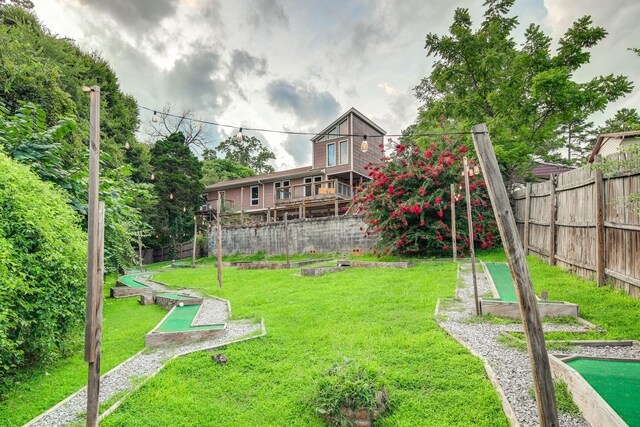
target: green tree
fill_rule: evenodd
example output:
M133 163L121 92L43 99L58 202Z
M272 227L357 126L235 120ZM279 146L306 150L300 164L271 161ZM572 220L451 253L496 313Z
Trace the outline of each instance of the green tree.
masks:
M640 130L640 115L637 109L623 108L616 112L614 116L606 120L604 124L597 128L597 134L601 134L618 132L636 130Z
M275 171L274 167L268 164L268 160L275 160L275 154L268 149L257 137L249 137L244 134L239 142L236 136L231 136L218 144L215 150L209 150L214 153L219 153L224 155L224 159L233 161L254 170L257 174L271 173Z
M204 186L218 182L242 178L248 177L256 175L255 171L239 163L226 159L209 158L204 160L202 164L203 177L201 181Z
M448 35L427 34L425 47L428 55L436 58L431 74L416 87L416 94L423 103L423 111L418 120L432 121L443 114L456 120L467 130L475 123L487 122L498 158L505 174L513 173L524 174L530 169L532 155L545 158L559 148L561 141L556 137L559 127L602 110L611 102L630 92L633 86L625 76L598 76L584 83L573 81L573 74L590 60L589 50L607 35L602 27L593 26L590 16L586 16L575 22L558 42L559 46L554 54L550 48L552 40L536 25L532 24L526 29L522 46L517 46L512 34L518 24L517 18L507 16L515 0L487 0L483 21L478 29L474 29L468 9L457 8Z
M51 362L60 356L65 336L74 328L82 324L84 312L86 253L86 239L81 227L81 217L69 207L68 194L51 184L42 182L27 166L21 165L11 159L0 150L0 393L10 384L12 376L18 368L43 362Z
M185 143L184 136L180 133L175 133L164 139L157 141L151 150L151 164L155 170L156 179L154 186L158 201L152 221L155 230L158 236L157 242L161 244L181 242L190 236L193 225L193 213L204 201L202 197L203 192L201 163Z

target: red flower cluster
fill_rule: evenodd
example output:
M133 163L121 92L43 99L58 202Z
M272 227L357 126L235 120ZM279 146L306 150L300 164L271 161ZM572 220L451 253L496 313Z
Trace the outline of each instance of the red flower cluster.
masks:
M461 142L446 137L421 147L410 141L404 141L396 146L395 152L378 163L366 165L371 181L362 184L354 200L368 225L366 233L375 235L378 240L374 251L379 254L393 253L416 255L451 255L452 223L450 202L453 198L456 205L456 245L462 258L469 250L469 239L466 215L464 180L462 176L462 157L469 149ZM472 176L469 187L472 202L473 238L476 248L492 248L498 234L486 191L486 186L480 176ZM455 193L452 197L450 184L454 184Z

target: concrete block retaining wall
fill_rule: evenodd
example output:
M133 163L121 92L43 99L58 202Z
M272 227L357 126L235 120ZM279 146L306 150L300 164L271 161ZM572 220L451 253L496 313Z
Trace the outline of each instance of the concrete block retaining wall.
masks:
M332 252L349 253L358 248L361 253L371 252L374 244L374 238L365 236L365 231L359 229L367 230L361 216L345 216L341 217L333 217L293 220L288 222L289 238L289 250L290 254L299 253L314 253ZM276 222L250 225L222 227L222 246L224 254L243 253L249 254L262 251L269 255L285 254L285 227L284 222ZM216 234L214 230L209 237L209 255L215 255L217 248Z

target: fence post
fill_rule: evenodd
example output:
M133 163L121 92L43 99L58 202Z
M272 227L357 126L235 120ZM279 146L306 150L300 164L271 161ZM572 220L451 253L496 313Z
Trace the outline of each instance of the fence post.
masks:
M452 241L453 261L457 263L457 242L456 237L457 233L456 228L455 200L456 195L455 190L455 184L450 184L451 196L451 210L452 222L451 226L452 234Z
M541 426L550 427L559 425L550 365L539 312L529 269L526 261L513 214L492 144L490 140L488 130L485 124L480 124L472 127L472 136L480 164L483 171L492 206L513 277L518 298L532 371L533 381Z
M530 211L531 197L530 199L531 193L531 183L527 183L526 186L525 211L524 227L523 246L524 251L525 255L529 255L529 243L530 221Z
M557 174L550 174L550 210L549 249L549 265L555 265L556 263L555 257L556 245L556 217L557 213L556 184Z
M605 283L605 240L604 217L604 182L602 170L596 168L595 173L594 187L595 185L596 233L596 278L597 286L603 286ZM601 160L601 156L597 156L596 161L598 164Z

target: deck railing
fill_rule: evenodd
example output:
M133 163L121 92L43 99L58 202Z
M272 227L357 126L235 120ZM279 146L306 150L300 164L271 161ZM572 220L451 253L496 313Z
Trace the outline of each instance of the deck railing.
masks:
M292 185L287 187L277 188L274 194L275 200L275 204L285 204L293 201L308 200L318 200L330 198L336 198L344 200L352 199L353 193L353 188L349 185L342 182L336 179L331 180L321 181L310 183Z

